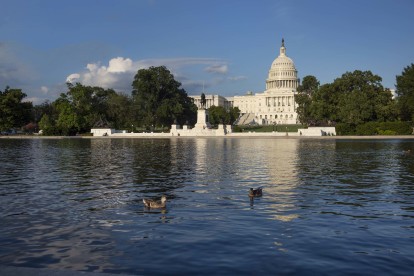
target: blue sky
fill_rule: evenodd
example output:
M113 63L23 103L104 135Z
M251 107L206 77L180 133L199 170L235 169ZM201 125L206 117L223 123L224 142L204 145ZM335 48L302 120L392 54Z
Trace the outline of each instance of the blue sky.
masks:
M181 83L189 95L199 95L202 91L226 96L243 95L248 91L263 92L268 71L273 60L278 56L281 39L284 38L288 56L294 60L300 79L307 75L314 75L322 84L331 82L347 71L368 70L382 77L384 86L393 89L396 75L400 75L404 68L414 62L414 0L292 0L288 1L270 0L75 0L68 1L43 0L0 0L0 91L8 85L14 88L21 88L36 105L47 99L53 101L62 92L66 92L66 81L78 81L86 85L95 85L130 94L133 77L138 69L153 66L165 65Z

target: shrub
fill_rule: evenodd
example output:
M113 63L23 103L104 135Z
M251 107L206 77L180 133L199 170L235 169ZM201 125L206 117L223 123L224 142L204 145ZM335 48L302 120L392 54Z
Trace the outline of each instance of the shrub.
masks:
M234 125L233 128L233 132L242 132L242 128L240 126Z
M380 135L396 135L397 133L395 131L391 130L379 130L378 133Z
M396 122L384 122L380 123L379 127L379 131L385 132L385 131L389 130L395 132L394 136L395 135L408 135L412 134L412 128L411 124L407 122L402 122L398 121ZM386 135L388 134L383 134Z
M377 135L378 133L378 129L379 123L375 122L370 122L356 126L356 134L359 135Z
M336 126L336 131L337 135L355 135L356 133L355 127L349 124L345 123L338 123Z
M356 128L356 134L359 135L408 135L412 134L412 128L409 122L367 122L367 123L359 125Z

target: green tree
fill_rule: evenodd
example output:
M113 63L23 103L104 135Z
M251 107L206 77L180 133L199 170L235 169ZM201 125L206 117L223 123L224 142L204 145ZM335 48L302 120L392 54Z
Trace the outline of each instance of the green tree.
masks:
M397 103L401 120L406 121L414 121L414 66L413 62L410 66L405 67L401 75L396 75L396 92L398 96Z
M357 70L351 73L347 72L340 78L334 81L335 88L339 91L340 95L339 104L339 116L338 120L342 122L357 125L370 121L389 120L393 120L394 116L383 111L393 109L392 96L389 90L384 88L381 83L383 79L379 76L374 74L370 71L361 71Z
M353 72L348 72L344 74L339 78L335 79L333 83L323 85L313 94L310 113L313 120L320 124L328 124L334 122L349 124L354 127L360 124L371 121L391 121L395 119L396 114L395 104L392 99L392 96L389 90L384 88L381 83L382 79L378 75L374 75L371 71L362 71L356 70Z
M221 106L212 106L208 109L209 113L209 120L211 124L216 126L219 124L223 124L232 125L236 120L239 117L240 111L238 107L233 107L228 110Z
M361 91L354 90L347 93L342 93L340 101L340 106L338 112L338 118L340 122L347 123L353 125L358 125L368 121L372 120L374 116L374 108L371 103L367 93L361 93Z
M116 93L110 95L108 99L107 106L107 118L113 128L118 129L128 129L132 125L139 125L139 122L136 120L138 112L132 102L132 98L130 96L120 93Z
M4 91L0 91L0 130L4 131L13 128L20 128L32 120L32 110L33 106L31 102L24 102L23 100L27 95L23 93L21 89L10 89L8 86Z
M55 126L53 121L49 115L45 113L46 114L43 114L40 121L39 122L39 129L42 130L43 135L52 135L57 134Z
M304 78L301 85L300 84L297 90L299 92L295 95L295 99L297 106L296 110L298 115L298 119L300 123L305 124L310 124L312 120L311 112L311 108L312 98L313 94L318 91L320 83L314 76L309 75Z
M52 104L49 100L47 100L42 103L38 105L35 105L32 110L34 120L37 124L40 121L43 116L47 114L51 119L56 112Z
M237 107L231 107L228 112L229 112L230 117L230 121L227 123L233 125L235 121L239 118L240 113L240 109Z
M110 106L114 107L116 103L111 101L117 98L117 93L111 89L104 89L100 87L85 86L79 83L73 84L67 83L68 90L66 93L62 93L58 99L50 105L46 102L36 108L37 117L43 118L44 114L48 115L42 125L48 128L42 130L47 134L51 134L72 135L76 133L82 133L89 132L92 127L97 126L111 127L115 123L120 121L119 116L124 116L126 112L121 115L116 115L110 110ZM130 105L123 103L121 104L125 104L124 109Z
M219 124L228 124L230 120L230 114L226 111L224 107L220 106L216 106L212 105L208 110L209 114L209 121L212 125L216 126Z
M315 76L310 75L303 77L302 83L303 84L299 85L297 91L301 93L305 93L309 95L311 95L316 91L317 91L320 85L320 83Z
M374 101L374 108L376 115L376 120L380 122L393 121L397 120L398 118L398 114L397 101L393 100L391 91L387 88L386 88L378 94Z
M310 110L310 117L308 120L308 124L315 125L325 125L332 121L336 121L338 117L338 107L339 93L333 88L333 84L323 84L318 90L314 92L312 96L312 100Z
M56 130L52 132L64 135L74 135L80 131L79 123L80 121L77 114L75 109L68 97L66 93L61 93L60 97L53 103L58 113L58 117L55 123Z
M134 99L134 103L138 108L141 124L151 126L171 125L176 119L181 125L187 122L194 124L196 117L196 107L191 98L189 98L185 90L181 88L181 83L175 80L174 77L164 65L159 67L151 67L148 69L140 69L135 76L132 85L133 89L132 94Z
M77 115L77 120L76 124L79 132L87 132L94 126L98 123L102 124L102 122L107 123L108 121L108 113L109 99L117 93L111 89L106 89L99 87L85 86L79 83L77 83L74 85L67 83L68 87L67 98L69 102L72 106Z

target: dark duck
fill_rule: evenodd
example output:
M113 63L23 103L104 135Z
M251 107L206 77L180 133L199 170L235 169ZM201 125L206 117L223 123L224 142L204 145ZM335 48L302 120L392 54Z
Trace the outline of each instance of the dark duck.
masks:
M262 196L262 188L260 187L256 189L250 188L249 193L249 197L258 197Z
M166 203L167 199L165 195L163 195L159 201L157 200L147 199L143 199L143 201L144 205L148 208L164 208L166 207Z

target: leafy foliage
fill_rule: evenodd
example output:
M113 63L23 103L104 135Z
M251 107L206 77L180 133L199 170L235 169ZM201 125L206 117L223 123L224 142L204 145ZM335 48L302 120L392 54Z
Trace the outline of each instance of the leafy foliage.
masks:
M310 111L312 120L321 124L329 124L333 122L342 123L356 126L371 121L380 121L395 120L397 114L395 104L392 99L392 95L388 89L384 89L381 84L382 78L369 71L357 71L344 73L341 78L335 79L333 83L323 85L313 94Z
M208 109L209 113L209 120L212 125L216 126L219 124L223 124L232 125L238 117L240 112L240 111L237 107L233 107L228 110L221 106L212 106Z
M320 84L316 77L312 76L306 76L303 80L302 84L297 88L298 94L295 95L295 100L298 106L297 108L298 120L303 124L310 124L312 120L311 111L312 96L318 89Z
M398 104L399 112L400 116L403 121L414 121L414 65L413 63L409 66L405 67L401 75L396 76L396 92L398 96Z
M171 125L176 119L179 124L187 123L194 124L196 119L196 107L193 102L188 96L184 89L180 88L181 83L175 80L174 77L164 65L159 67L151 67L148 69L140 69L135 76L132 85L133 89L132 93L135 105L139 113L140 120L138 123L142 125L153 126Z
M343 123L339 123L335 125L337 135L355 135L356 133L356 126L349 124Z
M23 100L27 95L23 93L21 89L11 89L7 86L4 92L0 91L0 131L6 131L13 128L20 128L31 121L32 117L32 108L33 106L31 102L23 102Z
M412 134L413 130L409 122L394 121L396 122L368 122L355 126L349 124L341 123L336 125L336 131L338 135L408 135Z
M74 85L67 84L69 90L65 93L61 93L60 97L52 104L52 112L45 113L47 116L41 125L46 129L42 128L45 134L73 135L77 133L83 133L87 132L99 122L106 122L110 119L109 110L109 102L117 93L111 89L105 89L98 87L85 86L78 83ZM105 127L109 127L109 123L104 123Z
M53 135L58 133L55 133L54 123L48 114L44 114L39 122L39 127L43 132L44 135Z

